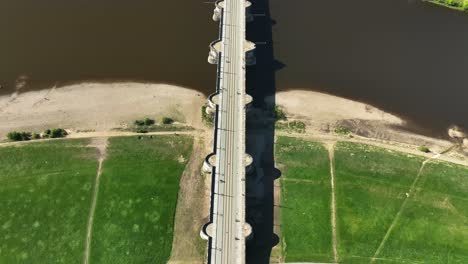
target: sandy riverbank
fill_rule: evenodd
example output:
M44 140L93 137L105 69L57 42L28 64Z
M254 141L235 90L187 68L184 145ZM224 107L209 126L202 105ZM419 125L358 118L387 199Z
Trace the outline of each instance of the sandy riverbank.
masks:
M59 88L29 92L0 97L0 137L4 137L10 131L15 130L39 132L46 128L60 127L74 131L90 130L99 132L125 126L132 123L136 119L147 117L158 119L164 116L173 118L196 128L202 128L201 115L201 107L206 101L205 96L199 92L186 88L163 84L150 84L130 82L122 83L82 83ZM359 136L393 142L404 143L419 146L424 145L439 153L454 144L451 141L426 137L409 132L404 129L405 121L398 117L366 104L334 96L316 92L297 90L276 93L276 104L285 110L289 120L301 120L307 124L307 134L322 135L333 133L334 128L338 126L345 126Z
M28 92L17 95L0 96L0 137L4 137L8 132L14 130L41 131L45 128L58 127L74 130L84 130L105 131L130 124L136 119L147 117L158 119L164 116L170 117L194 127L200 126L200 109L205 100L204 96L196 91L176 86L161 84L129 83L84 83L62 87L57 89L53 88L46 90Z
M402 149L407 148L414 149L414 146L427 146L434 152L438 153L443 152L456 144L463 145L461 140L453 140L433 138L413 133L406 129L406 121L397 116L385 112L370 105L334 96L316 92L297 90L281 92L276 95L276 104L285 110L286 114L290 120L300 120L306 124L306 136L321 137L333 134L335 127L346 127L355 135L363 139L378 140L385 143L397 146ZM466 146L446 154L450 157L464 161L468 160L468 150Z

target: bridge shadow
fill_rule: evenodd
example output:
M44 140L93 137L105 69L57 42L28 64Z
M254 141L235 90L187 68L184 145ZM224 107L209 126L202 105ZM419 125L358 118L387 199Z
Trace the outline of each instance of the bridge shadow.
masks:
M286 66L274 59L272 26L276 23L270 18L269 5L269 0L253 0L252 12L254 16L254 21L247 24L246 38L256 44L256 65L247 67L246 76L246 90L253 98L253 105L247 110L246 125L246 150L254 159L255 172L247 177L246 186L246 220L252 225L254 233L253 237L247 241L246 262L250 264L269 264L272 247L279 242L278 236L274 234L274 180L280 176L281 172L275 168L274 153L275 127L275 119L274 115L276 87L275 72Z

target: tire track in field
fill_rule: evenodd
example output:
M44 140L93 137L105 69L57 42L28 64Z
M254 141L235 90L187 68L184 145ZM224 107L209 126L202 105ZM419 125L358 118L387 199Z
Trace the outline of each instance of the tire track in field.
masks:
M394 228L398 222L404 210L409 199L413 194L415 190L415 188L418 182L427 163L434 159L436 159L442 155L440 153L423 161L421 166L416 177L415 178L407 194L405 199L402 204L394 219L388 229L384 237L379 245L379 246L371 259L370 263L374 263L378 257L385 244ZM449 150L453 148L452 146Z
M100 179L102 171L102 166L106 156L107 147L108 143L108 138L93 138L90 145L87 147L95 147L99 152L99 159L98 157L99 162L97 171L95 181L90 211L88 220L86 238L85 246L84 259L83 264L89 264L90 246L91 245L92 229L94 217L97 201L98 196Z
M331 194L331 216L332 238L332 246L334 262L338 263L337 240L336 216L336 211L335 188L335 176L334 161L335 159L334 154L335 142L331 143L328 143L329 160L330 166L330 172Z

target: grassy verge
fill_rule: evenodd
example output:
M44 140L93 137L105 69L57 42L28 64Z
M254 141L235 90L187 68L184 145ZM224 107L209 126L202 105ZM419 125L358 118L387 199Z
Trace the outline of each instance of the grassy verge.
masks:
M0 208L0 263L81 263L83 258L86 228L92 189L97 168L96 149L86 147L88 140L67 140L63 141L39 142L20 146L4 147L0 148L0 195L1 199Z
M127 128L116 128L112 129L115 131L132 132L138 133L159 132L182 131L189 131L194 130L192 127L184 125L172 124L165 125L163 124L154 124L156 125L142 126L131 126Z
M280 162L279 166L283 173L281 180L282 189L281 202L282 241L285 259L287 262L314 261L321 261L325 262L332 261L330 213L330 186L329 163L327 151L321 144L284 137L280 137L277 142L276 149L276 158Z
M104 162L93 230L93 236L91 250L91 263L165 263L170 256L173 234L173 226L180 176L184 169L192 147L192 138L185 136L161 136L156 138L143 137L140 141L136 137L114 138L110 139L110 145L108 151L108 158Z

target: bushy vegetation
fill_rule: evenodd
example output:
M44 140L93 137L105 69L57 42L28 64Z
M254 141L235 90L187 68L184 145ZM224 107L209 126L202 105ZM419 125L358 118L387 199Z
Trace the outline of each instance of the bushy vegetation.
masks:
M8 132L7 137L8 139L14 141L25 141L33 139L41 139L41 135L37 133L25 132L21 132L13 131L9 133ZM61 138L67 136L68 134L65 129L60 128L57 128L53 129L49 129L45 130L42 134L42 138Z
M286 121L287 119L286 115L282 109L278 106L276 105L274 109L274 115L276 120L279 121Z
M165 125L169 125L174 123L174 120L171 118L167 117L163 117L161 120L161 124Z
M155 120L154 119L146 118L142 120L135 120L134 124L137 126L150 126L155 124Z
M118 263L166 263L171 253L173 234L173 226L180 178L192 149L192 138L187 136L161 136L153 138L142 136L140 140L134 137L111 138L106 161L104 162L98 202L96 210L91 251L91 263L101 263L105 264Z
M465 11L468 11L468 0L427 0L430 2L436 3L438 4L447 6L453 8Z
M425 153L429 153L432 151L426 146L420 146L419 149L420 151Z
M24 132L12 131L7 134L7 138L10 140L15 141L24 141L31 140L32 136L30 132Z

